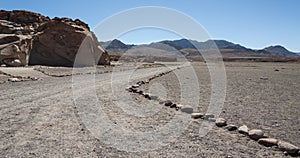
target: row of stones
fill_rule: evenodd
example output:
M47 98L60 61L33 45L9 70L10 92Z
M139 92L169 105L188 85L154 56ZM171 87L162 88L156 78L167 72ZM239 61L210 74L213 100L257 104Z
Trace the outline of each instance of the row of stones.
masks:
M255 129L249 130L247 126L245 125L240 126L239 128L235 125L231 124L227 124L227 121L223 118L217 118L215 122L216 126L219 127L223 127L229 131L233 131L237 130L239 134L240 133L249 136L249 138L256 141L260 144L265 146L268 147L276 146L279 150L283 151L285 155L289 154L297 156L298 155L300 155L299 147L296 146L288 142L280 140L273 138L267 138L269 137L265 135L263 131L259 129ZM200 116L200 114L197 114L197 116Z
M10 77L7 81L10 82L14 82L29 81L34 81L41 80L40 78L27 76L27 77L20 76L16 76L6 73L3 72L2 74L7 76ZM3 82L1 83L3 83L7 82L5 81Z
M205 114L197 112L194 112L192 107L187 105L183 105L174 103L170 100L166 100L157 96L152 95L148 93L145 93L141 90L139 90L139 87L144 84L149 84L150 81L156 78L160 77L169 73L173 71L167 71L154 76L144 81L139 81L135 84L125 89L128 91L134 93L139 94L146 98L150 100L154 100L159 101L159 104L163 104L168 107L173 108L177 110L180 110L185 113L191 114L191 118L196 119L202 119L208 121L214 121L216 126L221 128L223 127L229 131L238 131L238 133L243 134L249 136L249 138L256 141L260 144L269 147L275 146L279 149L284 152L285 156L289 154L295 156L300 155L300 148L288 142L279 140L274 138L269 138L265 135L263 131L259 129L255 129L249 130L247 126L243 125L239 127L233 124L227 124L227 123L226 119L222 118L218 118L216 119L214 115L210 114Z

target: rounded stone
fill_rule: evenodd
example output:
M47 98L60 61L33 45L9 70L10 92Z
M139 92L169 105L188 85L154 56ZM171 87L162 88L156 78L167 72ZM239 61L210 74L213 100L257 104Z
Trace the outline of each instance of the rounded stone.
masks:
M296 146L290 143L283 141L278 141L278 148L283 151L285 151L289 154L297 154L299 151L299 147Z
M225 127L228 131L234 131L238 129L236 125L230 124Z
M258 141L258 143L267 147L276 146L278 144L278 140L273 138L260 138Z
M215 122L216 126L221 127L226 126L227 125L227 121L223 118L217 118Z
M173 104L172 101L168 100L166 100L164 104L166 106L171 106Z
M251 139L257 140L261 138L265 138L263 131L258 129L252 129L254 130L250 130L248 134Z
M182 112L190 114L193 113L193 108L191 106L185 105L186 106L182 106L181 109Z
M243 125L239 127L238 130L239 133L248 135L249 131L248 127L245 125Z

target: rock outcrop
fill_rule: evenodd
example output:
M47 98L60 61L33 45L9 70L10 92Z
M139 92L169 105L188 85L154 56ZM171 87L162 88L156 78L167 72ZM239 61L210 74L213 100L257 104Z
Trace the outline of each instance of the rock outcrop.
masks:
M78 19L74 20L67 18L55 18L51 19L40 14L21 10L11 11L0 10L0 64L4 64L8 66L42 65L61 66L73 66L78 50L84 49L85 56L92 56L95 61L88 61L83 63L79 63L79 65L86 65L99 64L106 65L110 63L108 54L100 45L95 35L89 29L88 25Z

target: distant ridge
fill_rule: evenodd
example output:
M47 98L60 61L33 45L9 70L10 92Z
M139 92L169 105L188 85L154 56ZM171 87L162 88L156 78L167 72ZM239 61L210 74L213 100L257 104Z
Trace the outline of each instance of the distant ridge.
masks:
M176 40L165 40L148 44L136 45L127 45L119 40L115 39L114 40L105 42L100 42L108 51L114 54L123 53L129 49L135 47L142 48L146 48L149 54L149 48L155 49L157 53L157 51L166 52L179 51L184 53L187 55L194 53L199 50L208 50L217 47L224 57L228 56L232 57L239 56L255 56L286 57L300 57L300 54L293 52L288 50L282 46L278 45L274 46L270 46L259 50L250 49L238 44L224 40L210 40L203 42L199 42L195 40L182 39ZM198 49L197 51L196 46Z

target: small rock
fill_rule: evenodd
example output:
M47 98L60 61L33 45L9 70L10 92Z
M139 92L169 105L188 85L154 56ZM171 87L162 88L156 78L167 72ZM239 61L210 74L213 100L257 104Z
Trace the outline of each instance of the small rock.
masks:
M176 108L177 105L175 104L173 104L169 107L172 108Z
M276 146L278 144L278 140L273 138L262 138L258 140L258 143L267 147Z
M182 112L190 114L193 113L193 108L190 106L184 105L186 106L182 106L181 109Z
M145 82L143 81L139 81L138 80L137 85L141 86L139 85L145 84Z
M283 151L285 151L289 154L297 154L299 151L299 147L296 146L290 143L283 141L278 141L278 148Z
M173 103L169 100L165 101L165 104L163 105L167 106L171 106Z
M6 67L6 64L1 64L1 67Z
M176 106L176 110L178 110L182 108L184 106L180 104L177 104Z
M17 78L9 78L8 81L13 82L20 82L21 80Z
M268 80L268 78L266 77L260 77L261 80Z
M143 94L143 91L142 90L138 90L137 93L142 94Z
M216 117L212 114L204 114L206 115L202 118L205 120L209 120L207 119L212 118Z
M238 129L236 125L230 124L225 127L228 131L234 131Z
M248 135L249 131L248 127L245 125L243 125L239 127L238 130L239 133Z
M204 114L200 113L192 113L191 116L194 120L195 119L201 118L205 115Z
M131 90L134 94L135 93L138 91L136 88L131 88Z
M127 87L125 90L129 92L132 92L132 88L131 87Z
M146 94L143 94L145 98L151 99L149 94L145 93Z
M208 119L207 117L207 121L212 122L216 122L216 118L209 117Z
M160 104L164 104L164 101L160 100L159 103Z
M150 99L154 100L158 100L158 96L154 96L150 95Z
M140 86L137 84L130 86L133 88L138 88Z
M215 124L217 125L215 126L222 127L227 125L227 124L226 120L223 118L217 118Z
M251 139L257 140L261 138L265 138L264 135L263 131L258 129L252 129L254 130L250 130L248 134Z

